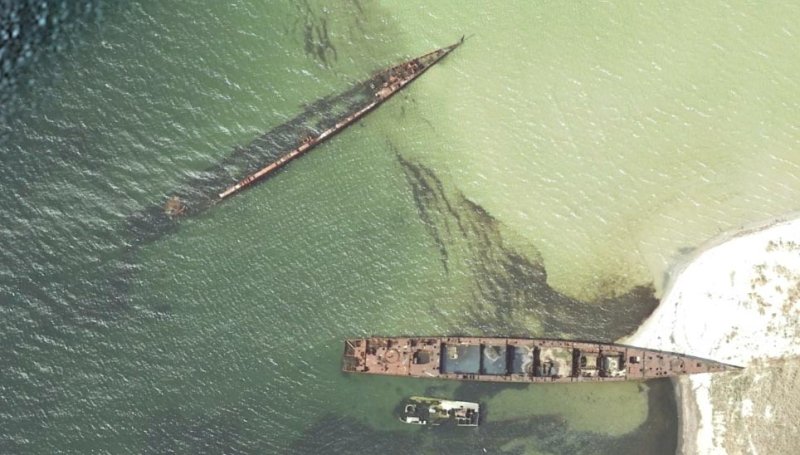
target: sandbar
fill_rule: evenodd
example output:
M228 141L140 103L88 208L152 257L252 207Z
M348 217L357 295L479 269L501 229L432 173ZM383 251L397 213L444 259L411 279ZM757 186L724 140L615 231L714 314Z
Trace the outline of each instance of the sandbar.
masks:
M619 342L645 347L674 351L744 366L743 372L697 375L676 380L675 384L680 410L680 454L779 453L787 448L769 444L757 444L764 436L763 426L757 423L780 419L774 414L787 407L785 403L800 403L798 387L778 387L787 369L774 367L778 363L795 362L800 350L800 216L795 215L746 227L721 235L698 248L695 253L672 269L670 281L660 305L635 333ZM774 391L769 394L759 393L766 388ZM799 431L795 427L785 431Z

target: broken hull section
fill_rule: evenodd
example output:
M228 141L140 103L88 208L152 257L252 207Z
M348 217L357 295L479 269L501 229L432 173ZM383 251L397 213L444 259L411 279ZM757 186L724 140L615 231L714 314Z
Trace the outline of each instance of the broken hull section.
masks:
M480 413L480 407L479 403L449 400L438 398L423 397L415 396L404 401L401 406L399 418L402 422L410 424L434 426L443 425L449 425L475 427L479 425Z

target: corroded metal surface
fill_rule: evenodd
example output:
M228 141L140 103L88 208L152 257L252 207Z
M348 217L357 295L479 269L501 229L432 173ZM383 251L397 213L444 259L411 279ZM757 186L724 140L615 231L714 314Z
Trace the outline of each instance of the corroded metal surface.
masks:
M374 337L345 340L343 371L349 372L386 375L500 382L581 382L638 380L687 374L718 372L740 368L731 365L681 354L615 344L562 340L514 338L454 337Z

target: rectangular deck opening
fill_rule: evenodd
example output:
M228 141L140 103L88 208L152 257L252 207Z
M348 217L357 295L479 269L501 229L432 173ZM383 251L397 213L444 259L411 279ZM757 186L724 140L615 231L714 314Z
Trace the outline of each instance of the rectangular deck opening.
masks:
M510 369L510 373L516 375L531 375L534 370L534 346L518 345L516 346L509 346Z
M504 375L508 374L507 363L507 354L505 345L481 345L482 350L481 363L481 373L488 375Z
M476 374L480 373L481 355L480 345L458 344L446 344L442 343L440 370L443 373L472 374Z

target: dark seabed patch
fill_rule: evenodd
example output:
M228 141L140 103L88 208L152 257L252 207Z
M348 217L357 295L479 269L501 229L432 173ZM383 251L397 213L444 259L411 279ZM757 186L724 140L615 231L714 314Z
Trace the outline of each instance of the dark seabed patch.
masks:
M523 335L556 336L597 340L614 340L631 332L655 309L658 303L653 286L636 286L623 295L594 302L584 302L568 297L548 285L546 270L535 247L527 247L529 252L521 253L504 240L500 223L481 207L454 190L449 190L430 168L403 158L399 152L395 154L407 177L419 216L438 249L442 267L446 272L455 267L466 270L472 282L472 301L462 303L468 312L454 327L457 332L478 333L497 335ZM531 317L538 321L539 329L530 326Z
M481 207L450 188L430 168L404 158L394 145L390 144L405 175L418 215L435 246L442 269L448 277L467 275L470 300L456 302L453 308L432 307L432 318L449 322L449 333L477 333L497 336L512 335L563 337L611 341L632 331L651 313L658 303L652 286L635 287L623 295L594 302L583 302L564 295L547 285L547 273L535 248L526 247L522 253L503 238L502 225ZM330 416L323 418L297 446L297 453L310 453L324 448L339 453L409 453L409 448L418 453L469 453L484 447L489 453L523 453L531 446L544 453L562 454L583 453L674 453L677 442L677 409L673 390L668 381L648 382L648 414L645 422L633 431L619 437L571 429L569 419L557 414L528 416L511 420L486 422L476 431L441 428L407 432L378 432L353 420ZM431 387L425 392L433 396L441 395L469 401L488 400L506 389L524 389L530 386L463 382L451 395ZM484 418L492 416L492 407L483 407ZM310 434L321 434L320 438L311 438Z
M178 221L204 212L218 202L218 193L239 179L261 168L297 146L301 139L312 133L318 133L331 127L349 113L359 109L372 100L371 93L380 81L378 77L356 84L344 92L335 96L322 98L307 106L301 114L263 134L243 147L236 147L232 153L217 164L191 177L176 190L158 203L132 215L127 219L132 244L149 243L177 230ZM170 207L171 200L177 202L176 207Z
M48 54L59 52L70 46L76 41L69 36L80 31L88 24L100 19L100 0L67 1L45 0L21 0L19 1L0 1L0 121L10 114L9 108L13 106L12 98L18 95L17 91L27 82L32 82L31 78L26 77L26 71L38 62L47 60Z
M298 146L303 138L329 129L351 114L360 110L373 101L375 90L387 81L389 74L384 71L379 71L366 80L356 83L342 93L320 99L306 106L303 112L292 119L270 130L242 147L236 147L232 153L215 165L193 175L170 194L161 199L158 204L150 206L129 216L127 220L130 243L134 246L155 241L165 235L176 231L180 220L201 214L219 202L218 194L239 180L255 172Z
M397 454L420 453L444 454L485 453L522 454L533 448L539 452L556 455L609 453L624 454L674 454L677 446L677 410L670 380L655 380L647 383L648 389L649 412L645 421L639 428L627 434L617 437L570 429L567 422L557 415L544 415L504 421L484 422L476 429L459 428L455 427L420 428L416 431L377 431L356 421L337 415L329 415L322 418L297 441L291 453L332 453L351 454L374 453ZM490 389L503 388L508 385L474 384L467 386L471 389L469 395L492 393ZM664 412L662 408L669 408L671 412ZM488 416L492 409L485 409Z
M0 385L0 453L292 453L373 453L376 446L388 453L474 453L485 447L514 453L513 438L533 435L553 445L546 450L566 454L574 439L605 449L635 437L640 447L659 447L648 440L675 438L650 423L660 416L670 426L670 397L651 394L650 419L633 434L616 439L579 431L571 415L531 417L490 423L477 431L407 428L391 417L392 407L407 393L504 401L503 391L525 393L516 387L344 377L338 369L341 338L374 332L424 331L590 335L599 307L621 305L618 300L585 304L565 299L546 285L547 274L534 250L514 241L493 216L454 191L428 167L400 163L384 147L380 127L400 128L389 106L309 159L293 163L297 168L231 204L215 206L212 199L226 185L292 147L306 132L322 129L360 97L358 82L374 70L447 36L421 36L408 43L381 8L366 2L342 3L333 9L308 1L314 13L303 15L307 4L189 0L177 8L152 1L112 2L88 0L79 2L39 2L55 5L103 4L103 17L75 16L80 25L51 43L69 45L70 52L48 52L43 42L39 62L18 73L32 76L14 90L15 114L0 122L1 194L0 302L3 376ZM621 405L642 410L624 432L645 420L644 397L631 384ZM413 121L413 89L392 102L397 115ZM165 217L164 205L174 195L186 201L181 217ZM645 288L621 314L630 314L648 296ZM296 100L318 100L298 109ZM487 405L489 419L500 413Z

